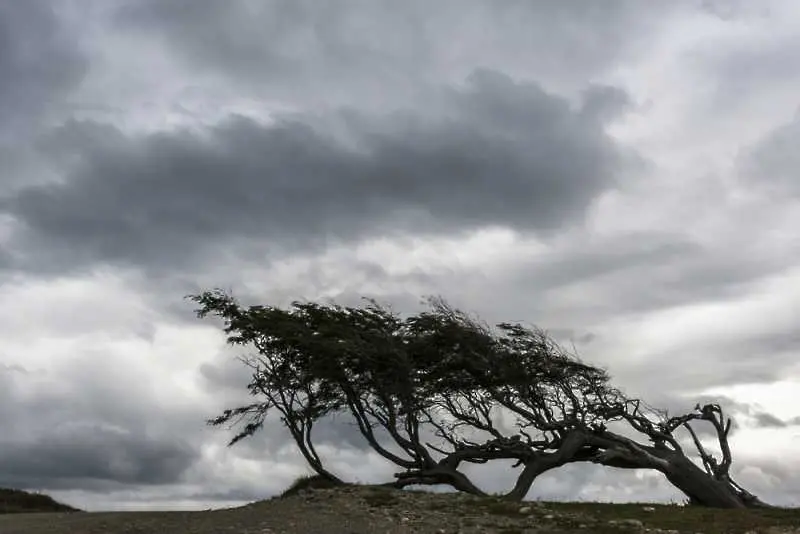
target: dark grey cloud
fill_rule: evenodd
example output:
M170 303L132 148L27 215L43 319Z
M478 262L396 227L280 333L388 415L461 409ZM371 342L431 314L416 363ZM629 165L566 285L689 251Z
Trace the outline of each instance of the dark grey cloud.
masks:
M503 74L482 69L470 76L466 88L445 90L443 113L400 112L378 117L347 110L321 121L299 114L282 118L270 126L237 116L198 134L187 131L158 133L141 137L126 135L110 126L70 121L42 143L42 150L62 166L66 177L61 183L30 187L0 201L0 209L14 217L21 228L13 243L29 255L22 268L61 270L97 262L164 268L184 266L230 246L259 240L284 250L311 249L334 242L349 242L367 236L413 232L423 234L456 233L495 224L546 235L581 222L583 212L597 194L615 185L635 158L618 147L603 131L604 120L624 101L624 94L613 88L591 88L583 107L576 107L530 83L518 83ZM347 142L323 125L334 122L347 132Z
M172 442L150 439L146 436L125 431L116 431L97 425L78 425L51 429L34 442L13 443L0 438L0 487L71 489L78 487L98 491L123 485L149 485L173 483L180 480L181 475L199 458L198 451L187 443L178 441Z
M416 0L400 3L376 3L357 0L322 4L309 0L233 1L222 4L208 0L178 0L167 2L149 0L129 3L116 17L120 30L141 32L149 38L160 38L192 67L225 74L241 86L254 83L262 94L297 101L329 102L356 99L363 105L386 103L387 97L410 96L437 80L459 78L477 66L489 65L505 71L535 73L539 79L578 82L593 78L635 46L671 7L624 0L613 0L596 7L577 1L553 0L535 2L511 1L500 4L468 0L449 0L433 3Z
M115 380L114 373L103 373L103 364L84 361L76 364L74 370L43 370L14 365L0 365L0 446L0 487L74 489L79 488L96 491L128 485L158 485L179 482L184 473L200 458L199 446L187 437L203 426L200 411L190 414L180 408L170 407L158 413L135 383L122 384ZM45 380L57 373L59 385L47 387ZM73 373L83 378L77 383Z
M54 10L56 6L50 2L35 0L21 2L12 0L0 0L0 77L3 81L0 85L0 165L3 165L2 143L10 140L8 136L12 134L16 137L28 132L39 113L59 102L62 95L81 80L87 68L86 60L68 29L63 26Z
M76 88L86 73L89 62L78 44L74 29L65 24L59 10L65 4L36 0L26 1L0 0L0 195L26 184L49 177L47 170L40 164L31 144L36 135L47 125L50 116L62 109L64 99ZM12 263L12 253L0 245L0 272ZM5 222L0 216L0 236Z

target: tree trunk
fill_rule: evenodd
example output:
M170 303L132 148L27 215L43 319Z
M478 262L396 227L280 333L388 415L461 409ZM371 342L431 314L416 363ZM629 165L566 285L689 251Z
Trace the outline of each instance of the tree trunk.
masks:
M693 505L721 508L738 508L771 507L751 494L738 487L729 480L716 478L696 465L682 452L672 450L665 447L654 447L637 443L629 439L610 432L603 432L602 434L589 436L588 441L600 447L602 451L594 456L590 461L611 467L630 469L654 469L665 475L668 481L685 494Z
M737 492L729 485L710 476L685 456L675 456L669 460L669 466L661 471L670 482L687 496L692 504L703 506L721 508L747 508L747 504Z
M533 457L524 462L524 467L517 480L513 489L502 497L509 500L522 501L528 493L533 483L538 476L552 469L563 466L568 463L576 461L580 450L584 445L586 441L582 433L576 432L567 436L557 451L550 453L542 452L534 453Z

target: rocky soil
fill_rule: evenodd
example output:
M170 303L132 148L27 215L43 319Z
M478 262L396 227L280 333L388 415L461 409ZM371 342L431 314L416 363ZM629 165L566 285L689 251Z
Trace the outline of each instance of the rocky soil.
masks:
M662 505L574 503L513 503L494 498L479 498L465 495L402 491L370 486L347 486L330 489L312 489L300 491L286 497L257 502L238 508L201 512L126 512L15 514L0 516L0 534L73 534L157 533L216 534L224 533L251 534L493 534L617 533L626 532L686 534L756 533L771 534L800 533L800 510L741 511L713 510Z

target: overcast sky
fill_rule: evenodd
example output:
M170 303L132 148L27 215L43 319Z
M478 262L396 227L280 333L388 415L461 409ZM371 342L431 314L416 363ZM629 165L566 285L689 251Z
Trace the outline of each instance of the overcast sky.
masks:
M655 404L686 412L700 399L722 399L739 424L732 438L735 480L767 501L800 506L800 149L800 3L793 0L581 1L559 0L497 1L0 0L0 485L43 491L87 510L220 507L272 496L308 470L279 424L230 449L230 432L205 426L203 421L244 398L248 376L215 322L196 319L185 294L220 286L251 302L285 305L295 298L357 304L360 296L375 297L404 313L418 310L420 297L434 293L490 322L515 321L537 324L576 348L585 361L607 367L622 388ZM576 465L537 479L530 499L682 501L682 496L659 475ZM322 427L320 450L334 471L349 480L380 481L390 478L393 466L365 452L350 428ZM476 481L491 492L510 488L513 472L496 466L475 471Z

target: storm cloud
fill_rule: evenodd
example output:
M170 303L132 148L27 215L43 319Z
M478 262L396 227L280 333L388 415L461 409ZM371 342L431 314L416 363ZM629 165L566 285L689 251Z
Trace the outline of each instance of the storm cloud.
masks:
M579 222L593 198L612 185L633 164L634 156L627 154L603 131L604 121L615 115L626 97L620 89L593 86L578 108L530 83L519 83L500 73L480 69L470 77L465 88L446 88L439 111L401 111L374 118L349 109L321 121L301 115L279 118L267 126L239 116L201 132L179 131L132 138L109 126L88 122L69 122L48 136L45 151L67 176L62 182L24 189L0 203L20 226L19 241L38 245L21 267L59 269L100 261L162 268L183 267L227 243L243 240L264 240L286 252L394 233L435 234L462 233L493 224L547 235ZM341 140L316 122L332 122L339 126Z
M464 78L478 66L495 68L513 76L514 72L536 72L537 78L558 79L560 83L579 88L619 58L628 54L657 22L675 9L665 5L644 7L639 3L627 0L612 0L599 7L576 1L505 2L499 6L471 0L463 1L447 0L435 3L413 0L398 6L351 0L323 6L309 0L232 1L223 5L209 0L145 1L132 3L120 10L115 22L119 28L164 41L164 49L198 70L219 74L256 89L259 95L291 102L301 101L308 105L328 105L332 102L345 102L367 108L384 107L393 100L411 98L447 77Z
M59 21L51 3L38 0L32 0L28 2L0 1L0 76L3 80L0 89L0 142L8 142L8 136L26 132L31 127L27 123L60 101L62 96L80 81L87 67L85 58L69 29Z

